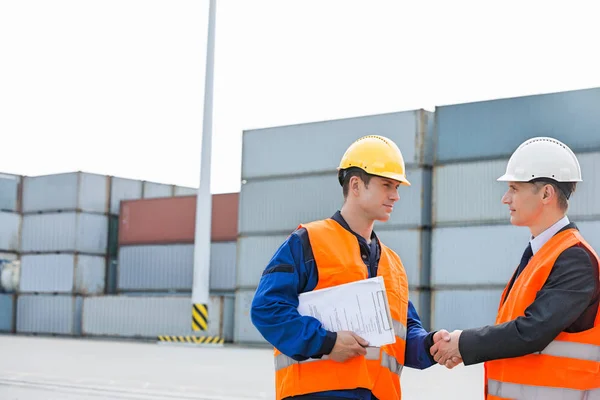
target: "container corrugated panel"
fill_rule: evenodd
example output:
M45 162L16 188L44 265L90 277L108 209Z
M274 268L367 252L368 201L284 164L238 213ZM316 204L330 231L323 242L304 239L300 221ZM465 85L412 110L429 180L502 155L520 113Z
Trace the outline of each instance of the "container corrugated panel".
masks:
M29 177L24 177L23 194L23 213L67 210L78 210L87 212L108 213L109 177L102 175L79 172Z
M231 291L235 289L236 283L236 270L237 248L237 242L221 242L219 243L212 243L210 247L210 290L218 290Z
M347 148L357 139L365 135L376 134L390 138L399 146L407 164L431 165L431 150L433 143L427 124L431 113L423 110L410 111L327 121L246 131L243 134L242 157L242 179L249 180L267 177L318 173L334 171ZM269 157L265 157L265 143L269 143L271 150Z
M187 296L146 296L110 296L88 297L84 299L83 314L83 334L87 335L154 338L160 335L177 335L212 336L221 335L222 297L210 296L208 331L192 331L191 323L192 319L192 309L191 296Z
M241 197L240 234L246 234L290 232L302 223L331 217L343 204L343 194L335 173L326 175L302 176L291 178L266 180L262 181L250 181L242 186ZM430 170L420 169L412 169L407 172L412 185L408 187L404 186L400 188L400 200L396 203L390 220L383 224L377 222L376 226L397 226L416 227L430 224L430 216L429 185L431 174Z
M91 294L100 294L104 292L105 282L106 259L104 257L72 254L43 254L39 255L22 255L21 260L21 270L19 292L60 293L73 293L86 295Z
M508 160L493 160L466 163L450 164L434 168L433 179L433 217L436 225L446 225L470 223L475 224L480 224L492 222L502 222L509 223L510 219L507 205L502 204L502 197L507 190L507 183L496 181L500 176L504 174ZM576 192L571 196L569 211L569 215L575 218L600 218L600 204L597 200L600 196L600 153L585 153L578 156L582 171L584 181L579 183Z
M415 308L423 326L425 330L430 330L431 323L430 319L431 309L431 291L427 289L423 290L409 290L409 299L412 303Z
M494 325L502 292L502 289L474 289L450 290L434 291L432 295L432 330L444 329L451 331L458 329L462 329L473 328L488 325Z
M16 175L4 174L0 173L0 211L4 211L19 212L19 190L21 182L21 177Z
M169 197L173 196L174 189L173 185L165 184L158 183L145 181L143 184L143 198L158 198Z
M226 342L232 342L234 339L235 315L235 294L230 296L223 296L223 315L222 334Z
M513 98L436 107L437 133L436 159L438 163L469 159L509 157L521 143L533 136L550 136L564 142L575 151L600 148L600 114L597 109L600 102L600 88Z
M113 214L118 215L120 211L120 202L124 200L128 200L141 199L143 192L143 181L123 178L116 177L112 177L111 180L110 205L110 213Z
M115 258L117 257L119 242L118 243L119 233L119 216L110 215L108 218L108 227L107 250L107 254L109 258Z
M236 240L238 233L238 216L240 196L240 192L235 192L233 193L227 193L217 194L212 196L211 236L211 240L215 242L224 242Z
M239 343L255 343L266 344L268 343L252 323L250 316L250 311L253 298L255 293L255 289L246 289L242 290L237 290L235 294L235 311L234 334L234 342Z
M237 288L256 288L264 270L274 254L288 236L286 235L274 235L270 236L255 236L241 237L238 241L237 274L236 285Z
M82 296L59 295L25 294L18 296L17 303L17 320L16 329L17 333L35 333L54 334L77 335L81 335L81 324L82 300Z
M14 324L15 296L12 294L0 294L0 332L14 332Z
M19 251L20 243L19 239L22 219L21 215L11 212L4 212L0 211L0 251L15 252Z
M600 221L580 221L572 220L576 225L580 231L581 234L591 247L593 247L596 253L600 253Z
M22 240L21 247L23 252L77 252L102 255L106 254L107 250L108 226L108 217L105 215L74 212L64 212L62 213L32 214L23 216L22 231Z
M526 228L509 225L492 225L490 226L481 226L442 228L435 228L432 233L431 270L431 281L433 287L448 286L473 285L505 285L513 274L530 239L530 231Z
M384 230L375 231L382 243L397 253L400 257L407 274L409 284L410 288L428 286L429 280L429 254L431 234L430 230L414 229L409 230L394 230L390 231Z
M197 194L198 189L196 188L179 186L175 186L174 189L174 196L196 196Z
M193 244L171 244L165 245L122 246L119 250L118 263L118 290L172 290L176 289L187 290L192 289L193 278L194 248Z

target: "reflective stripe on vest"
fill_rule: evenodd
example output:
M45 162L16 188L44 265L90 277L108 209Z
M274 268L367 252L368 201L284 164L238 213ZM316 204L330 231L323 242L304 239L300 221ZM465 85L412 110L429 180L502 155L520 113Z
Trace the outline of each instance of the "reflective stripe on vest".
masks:
M553 341L543 350L537 354L578 359L590 361L600 362L600 346L589 344L561 341Z
M497 397L518 400L556 400L600 400L600 389L582 390L526 385L495 381L490 379L488 381L488 393Z

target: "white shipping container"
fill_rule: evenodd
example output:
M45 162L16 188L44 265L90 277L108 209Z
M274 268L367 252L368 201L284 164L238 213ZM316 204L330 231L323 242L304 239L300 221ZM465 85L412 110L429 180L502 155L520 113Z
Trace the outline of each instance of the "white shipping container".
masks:
M197 195L197 193L198 189L196 188L179 186L175 186L174 189L174 196L190 196Z
M274 233L289 232L296 228L299 224L331 217L343 204L343 194L335 173L324 175L300 176L291 178L273 179L261 181L250 181L241 186L240 199L240 234ZM402 186L399 190L400 200L395 204L391 219L385 223L376 222L376 226L397 227L416 227L430 224L430 171L425 169L412 169L408 171L411 187Z
M174 187L173 185L157 183L145 181L143 183L143 198L147 199L150 198L154 198L173 197Z
M11 294L0 293L0 332L13 332L14 328L14 313L15 295Z
M591 247L593 247L596 253L600 255L600 221L583 221L581 222L577 221L573 221L578 228L581 234Z
M93 256L78 254L38 254L34 255L22 255L21 260L21 270L19 288L20 293L30 292L49 293L72 293L86 295L103 293L105 288L106 259L101 256Z
M83 335L155 338L160 335L193 336L222 336L222 323L223 297L211 296L208 308L208 331L192 331L192 307L191 296L166 296L108 296L88 297L84 298L83 313Z
M32 252L77 252L102 255L106 254L107 250L108 224L108 216L104 215L75 212L64 212L60 213L32 214L23 216L21 249L23 253Z
M522 255L529 242L531 232L526 228L509 225L434 228L432 236L431 271L431 281L433 287L469 285L505 285L511 277L518 265Z
M127 179L126 178L112 177L111 180L110 207L110 213L117 216L120 212L120 202L123 200L136 200L142 198L143 188L143 182L139 180Z
M236 282L236 269L237 247L237 242L216 242L211 244L210 251L210 290L229 291L235 290Z
M0 211L20 212L19 197L19 192L22 179L19 175L6 174L0 173Z
M82 296L59 295L25 294L17 297L17 324L16 329L17 333L35 333L50 334L81 335L81 320Z
M433 113L422 110L393 113L269 128L245 131L242 140L242 179L250 180L260 178L278 176L319 173L335 170L346 149L357 139L365 135L376 134L390 138L400 147L407 165L431 165L433 156ZM269 143L269 156L265 158L265 143Z
M255 236L241 237L238 239L237 276L237 288L256 288L264 270L274 254L288 236L286 235L275 235L273 236Z
M23 213L55 211L73 211L77 210L87 212L108 213L109 180L108 176L81 172L68 173L29 177L24 177L23 198Z
M411 230L375 231L382 243L398 254L406 271L409 287L419 287L428 286L429 276L429 257L431 234L430 230L412 229Z
M22 218L20 214L9 212L0 211L0 251L11 252L15 252L19 251L20 243L19 243Z
M235 294L234 342L238 343L269 344L252 323L250 317L250 311L253 298L255 293L255 289L244 289L242 290L237 290Z
M507 182L498 182L497 178L504 174L508 159L501 160L469 162L436 166L433 173L433 216L435 225L466 224L464 223L482 224L492 222L510 223L510 216L507 205L502 204L502 198L508 187ZM600 153L586 153L577 155L582 169L583 182L578 183L577 189L570 199L569 216L573 218L595 219L600 217L600 204L597 200L600 196Z
M432 297L432 330L446 329L451 332L458 329L460 330L488 325L494 325L501 296L503 289L474 289L447 290L434 291Z

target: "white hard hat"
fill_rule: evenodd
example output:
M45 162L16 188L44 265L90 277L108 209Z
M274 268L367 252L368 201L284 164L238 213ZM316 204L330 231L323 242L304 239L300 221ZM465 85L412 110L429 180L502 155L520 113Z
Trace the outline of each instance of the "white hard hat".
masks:
M505 174L496 180L501 181L528 182L535 179L544 178L560 182L577 182L582 181L580 165L575 155L569 147L563 143L555 139L547 137L536 137L528 140L521 144L512 155L508 162Z

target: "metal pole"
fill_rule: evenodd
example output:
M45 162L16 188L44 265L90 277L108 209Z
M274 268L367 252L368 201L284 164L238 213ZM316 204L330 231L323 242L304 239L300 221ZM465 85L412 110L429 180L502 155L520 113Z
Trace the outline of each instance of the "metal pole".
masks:
M208 329L208 316L210 265L211 224L212 200L210 189L212 129L213 83L216 0L209 0L209 15L207 49L205 80L204 105L203 127L201 149L200 181L197 197L195 228L194 259L192 301L192 330L197 331L204 331Z

